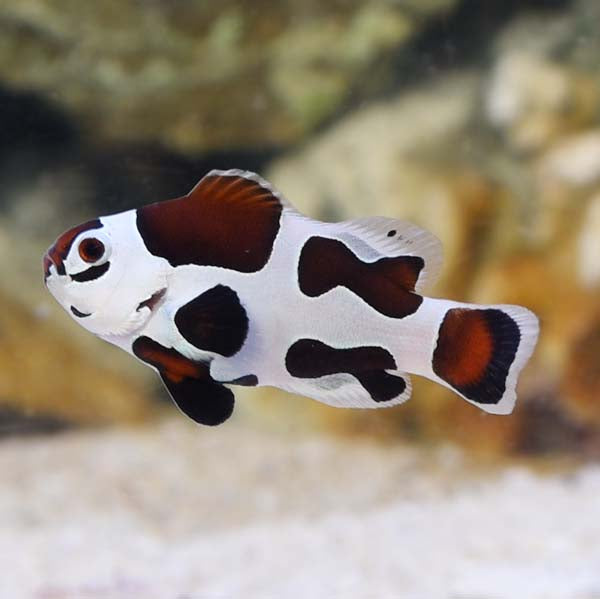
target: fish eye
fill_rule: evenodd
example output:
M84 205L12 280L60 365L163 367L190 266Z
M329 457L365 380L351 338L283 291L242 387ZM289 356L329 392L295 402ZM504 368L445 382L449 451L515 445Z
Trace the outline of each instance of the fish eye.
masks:
M105 253L105 247L102 241L94 237L90 237L81 241L78 247L78 251L81 258L88 263L95 263L103 257Z

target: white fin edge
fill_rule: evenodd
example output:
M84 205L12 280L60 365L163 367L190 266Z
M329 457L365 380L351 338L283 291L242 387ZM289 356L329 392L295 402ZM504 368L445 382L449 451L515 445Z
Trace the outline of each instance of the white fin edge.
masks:
M406 255L422 257L425 265L414 288L417 293L421 293L436 281L442 268L443 258L442 244L436 236L416 225L409 222L387 217L366 217L342 222L337 225L349 233L354 235L370 246L376 251L386 257L394 257ZM391 231L396 233L392 236L388 235Z
M476 306L477 308L496 309L503 311L511 317L519 327L521 338L514 360L509 369L505 384L505 391L501 399L495 404L485 404L474 402L460 394L466 401L491 414L504 415L510 414L514 409L517 397L516 390L519 375L534 351L539 335L539 321L536 315L526 308L520 306L503 304ZM450 387L455 392L456 390Z
M211 176L234 177L240 177L255 182L275 196L281 203L284 208L294 212L298 212L291 202L268 181L255 172L238 169L229 169L227 170L213 169L206 174L194 187L192 191L199 185L204 178Z
M376 402L355 378L351 375L346 375L349 381L337 389L330 390L319 388L319 380L339 375L330 375L314 379L299 379L290 384L280 387L289 392L309 397L332 407L341 408L375 409L392 407L400 404L410 399L412 392L412 385L409 375L401 371L386 370L390 374L400 376L405 380L406 387L402 394L388 401L382 402Z

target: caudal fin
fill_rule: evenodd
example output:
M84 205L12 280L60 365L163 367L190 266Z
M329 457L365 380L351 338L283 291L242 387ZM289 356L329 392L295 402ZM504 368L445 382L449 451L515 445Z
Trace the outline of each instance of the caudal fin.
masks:
M439 328L436 346L433 353L432 365L434 373L456 392L485 411L498 414L509 414L513 409L516 398L515 388L519 374L531 355L536 343L539 329L537 317L527 309L517 306L497 305L493 306L469 306L452 308L447 311Z

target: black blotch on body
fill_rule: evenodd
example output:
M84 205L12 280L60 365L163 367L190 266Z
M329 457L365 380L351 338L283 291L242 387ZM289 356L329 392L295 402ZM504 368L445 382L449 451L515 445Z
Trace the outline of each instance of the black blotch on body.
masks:
M383 315L395 318L402 318L414 313L422 304L422 297L413 292L420 273L424 266L423 258L416 256L385 257L373 262L365 262L358 258L342 241L320 237L310 237L302 248L298 266L298 278L301 291L311 297L317 297L339 286L343 286L350 290Z
M374 401L379 402L384 402L389 401L402 394L406 388L406 381L400 376L390 374L384 371L379 370L377 371L369 371L354 373L353 374L359 381L364 388L368 391Z
M202 350L214 352L226 357L232 356L240 350L246 338L248 330L248 318L246 312L234 290L224 285L217 285L197 297L180 308L175 315L175 323L182 336L193 345Z
M157 369L163 382L170 394L173 400L183 413L198 423L211 426L220 424L231 416L234 406L234 396L231 391L211 378L208 363L191 361L174 349L165 347L147 336L143 336L136 339L132 346L133 353L141 360Z
M317 378L328 375L344 373L354 376L366 390L374 401L379 402L389 401L401 394L406 388L406 383L402 377L390 374L384 371L396 369L396 363L391 354L383 348L375 346L365 346L346 349L337 349L317 340L311 339L299 339L288 349L285 360L288 372L293 376L300 378Z
M390 230L387 234L388 237L394 237L392 236L396 235L397 231L395 230Z
M237 378L230 381L226 381L227 384L231 384L243 386L258 386L258 380L257 376L253 374L248 374L250 375L245 375Z
M432 367L435 374L450 384L453 388L472 401L483 404L497 404L502 398L506 389L506 380L510 368L514 361L521 339L521 335L519 327L512 317L500 309L473 309L458 308L448 310L440 326L437 343L433 355Z
M71 279L77 282L84 282L91 281L97 279L103 275L109 270L110 266L110 262L108 261L100 265L91 267L79 273L74 274L70 275Z

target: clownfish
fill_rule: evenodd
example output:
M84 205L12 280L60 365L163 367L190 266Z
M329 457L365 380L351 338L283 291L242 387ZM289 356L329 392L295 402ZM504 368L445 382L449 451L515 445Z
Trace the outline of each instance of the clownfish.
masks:
M185 196L89 221L64 232L43 256L44 284L64 309L85 329L128 352L156 370L179 409L199 424L217 425L231 417L235 397L228 385L270 385L338 407L373 408L395 406L411 397L410 373L425 377L447 387L473 405L493 414L510 414L515 404L517 378L533 351L538 335L538 319L529 309L511 305L479 305L425 297L422 292L437 278L442 262L441 244L434 235L410 223L386 217L368 217L336 223L318 222L301 214L263 178L245 170L211 171Z

